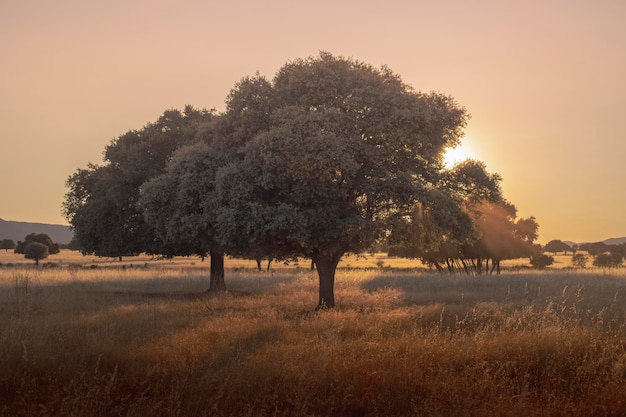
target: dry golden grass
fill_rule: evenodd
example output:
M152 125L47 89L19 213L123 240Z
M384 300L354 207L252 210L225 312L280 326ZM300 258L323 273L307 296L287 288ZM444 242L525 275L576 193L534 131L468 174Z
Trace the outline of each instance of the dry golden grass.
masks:
M124 257L121 262L116 258L106 258L89 255L81 255L78 251L62 250L59 254L51 255L40 263L50 266L76 266L97 268L144 267L176 268L181 267L188 268L192 267L203 268L209 268L209 260L202 261L199 257L177 257L173 259L163 259L157 256L143 255L131 257ZM381 252L374 254L352 255L345 256L340 263L339 268L358 268L362 269L373 268L418 269L425 268L423 264L417 260L389 257ZM21 266L28 266L33 265L34 261L25 259L23 255L7 251L0 250L0 265ZM226 258L226 267L232 269L257 269L256 261L246 259ZM309 269L311 260L304 259L299 261L286 263L278 261L273 262L271 269ZM265 270L267 266L267 260L262 260L262 266Z
M0 268L0 415L31 416L396 416L585 416L626 414L626 272L601 270L532 272L508 272L500 276L455 276L369 267L361 270L347 265L337 273L336 292L337 309L314 313L318 279L308 268L280 267L269 273L256 272L254 262L227 270L228 293L206 295L208 265L184 263L191 259L158 266L149 258L122 269L116 264L94 268L65 267L35 269L29 264Z

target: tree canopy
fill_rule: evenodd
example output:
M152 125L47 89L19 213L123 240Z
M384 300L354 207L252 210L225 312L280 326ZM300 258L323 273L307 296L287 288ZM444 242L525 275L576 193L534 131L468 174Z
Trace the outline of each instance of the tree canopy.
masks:
M385 68L378 69L360 62L322 53L317 57L293 61L281 68L265 93L270 96L262 104L269 103L270 124L248 140L242 148L242 157L221 169L216 177L217 183L219 235L225 245L261 248L281 256L303 256L312 258L318 269L320 284L318 307L334 306L334 276L338 262L345 253L362 251L384 236L396 218L410 213L416 202L430 203L429 196L441 176L443 149L457 143L467 120L467 112L450 97L436 93L420 93L403 83L398 75Z
M554 253L563 252L573 251L572 247L565 243L560 240L552 240L546 244L543 248L544 252L550 252Z
M107 145L103 164L80 169L69 178L64 211L74 230L77 243L83 252L106 256L122 256L142 252L178 255L211 256L211 289L224 289L223 264L224 254L257 258L287 259L307 256L316 264L319 277L318 308L334 307L334 275L341 257L347 253L358 253L388 239L418 251L421 256L447 260L459 257L446 251L463 251L465 257L498 261L530 249L538 228L534 218L518 219L515 207L502 198L499 175L488 173L483 163L471 160L447 170L442 162L445 149L457 145L470 115L451 96L416 91L391 70L322 52L317 56L287 62L271 80L257 74L237 82L226 99L226 110L220 115L187 107L184 112L168 111L155 123L123 135ZM434 253L445 254L444 258L430 257Z
M112 141L105 149L102 165L89 164L87 168L78 170L67 179L68 190L62 209L73 230L77 245L83 253L112 257L119 257L141 253L161 253L169 251L157 237L153 227L145 222L143 211L138 205L140 185L163 172L172 153L183 145L195 142L200 131L214 120L214 111L199 110L187 105L183 112L176 110L167 110L156 122L148 124L140 130L131 130Z
M24 249L24 256L26 259L30 259L34 260L36 265L38 266L40 260L48 257L49 253L49 247L42 243L32 241L27 243Z
M143 185L140 205L144 212L146 221L154 227L158 235L173 255L197 255L203 258L210 254L211 260L210 290L220 290L225 288L223 264L224 251L216 236L215 202L215 176L220 163L220 154L212 152L206 143L198 143L181 149L173 155L165 173L152 179Z
M14 240L10 239L2 239L0 242L0 249L8 250L10 249L14 249L16 248L16 244Z
M489 174L484 163L472 160L467 160L456 165L443 174L436 190L447 190L450 197L443 200L439 194L439 202L429 207L419 206L402 227L395 229L390 237L390 255L418 258L441 271L481 272L489 267L489 261L493 262L491 272L495 269L499 270L500 260L529 257L535 252L534 241L537 237L538 225L533 217L527 218L518 218L516 207L503 198L501 190L501 177L497 174Z
M25 249L28 244L33 243L40 243L46 246L49 254L57 254L60 252L60 248L59 244L53 242L52 238L48 235L44 233L30 233L25 237L24 241L18 241L14 251L16 253L25 254Z

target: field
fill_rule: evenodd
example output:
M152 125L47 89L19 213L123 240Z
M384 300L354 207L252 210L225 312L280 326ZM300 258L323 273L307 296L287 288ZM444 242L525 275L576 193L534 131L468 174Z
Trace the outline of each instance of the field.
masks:
M567 269L567 257L557 259L557 267L540 273L520 268L495 276L438 275L413 261L390 259L380 255L345 259L337 273L336 290L337 309L315 312L318 279L305 263L275 266L270 272L258 272L253 261L227 260L226 282L230 291L215 295L206 294L208 263L188 257L169 261L144 257L130 258L122 262L83 256L64 251L47 259L52 265L37 269L16 254L0 253L0 416L23 416L617 416L626 415L626 270Z

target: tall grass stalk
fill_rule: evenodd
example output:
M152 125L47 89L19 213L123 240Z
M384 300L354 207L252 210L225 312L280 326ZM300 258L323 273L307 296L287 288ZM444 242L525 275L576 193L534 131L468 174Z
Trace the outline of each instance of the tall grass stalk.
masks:
M196 268L73 269L69 268L33 269L0 267L0 415L206 416L470 416L585 416L626 414L626 276L623 271L519 273L477 277L392 272L385 269L343 269L338 272L336 287L338 309L314 312L318 284L314 271L292 269L263 273L248 270L228 271L226 294L207 295L206 271Z

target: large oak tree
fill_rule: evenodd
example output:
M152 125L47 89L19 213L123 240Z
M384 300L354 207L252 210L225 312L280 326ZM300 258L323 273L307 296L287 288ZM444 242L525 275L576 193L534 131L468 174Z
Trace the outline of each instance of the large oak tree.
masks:
M227 245L239 244L262 248L273 254L311 257L317 266L319 277L318 307L333 307L335 271L342 256L349 252L359 252L369 247L389 230L394 219L409 213L418 201L430 202L428 196L441 175L443 150L457 144L467 119L466 111L450 97L442 94L416 92L388 68L378 69L360 62L321 52L320 56L292 61L281 68L265 93L269 98L260 102L268 104L270 122L266 129L255 134L244 143L241 157L217 172L216 190L220 202L217 215L221 240Z

